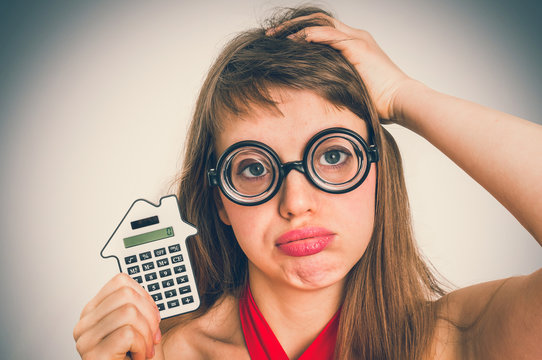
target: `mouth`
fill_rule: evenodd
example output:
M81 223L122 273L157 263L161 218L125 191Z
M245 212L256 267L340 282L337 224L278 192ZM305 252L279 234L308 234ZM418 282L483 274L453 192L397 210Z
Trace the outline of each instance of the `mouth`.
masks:
M326 248L330 242L334 239L336 234L332 231L321 227L307 227L305 228L297 229L289 231L283 234L277 239L276 244L277 248L286 255L293 256L307 256L317 254Z

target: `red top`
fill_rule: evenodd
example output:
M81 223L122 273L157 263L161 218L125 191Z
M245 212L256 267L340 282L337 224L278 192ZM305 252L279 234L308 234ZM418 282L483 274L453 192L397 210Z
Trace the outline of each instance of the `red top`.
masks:
M247 290L241 298L239 302L240 318L244 336L251 359L256 359L289 360L287 355L255 303L250 290L250 286L247 286ZM327 360L332 359L334 354L339 320L340 308L337 312L310 346L299 358L299 360Z

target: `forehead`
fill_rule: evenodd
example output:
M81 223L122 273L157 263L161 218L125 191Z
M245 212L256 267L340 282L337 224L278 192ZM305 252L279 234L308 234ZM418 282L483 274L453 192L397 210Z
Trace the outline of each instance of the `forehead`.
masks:
M332 127L342 127L353 130L367 140L367 127L365 122L346 108L339 108L315 93L307 90L294 90L276 89L271 91L272 96L277 104L276 108L270 107L254 106L242 117L229 117L223 121L222 129L215 140L215 147L217 154L221 154L225 149L235 143L245 140L253 140L262 142L273 148L282 157L298 157L302 152L306 143L319 131Z

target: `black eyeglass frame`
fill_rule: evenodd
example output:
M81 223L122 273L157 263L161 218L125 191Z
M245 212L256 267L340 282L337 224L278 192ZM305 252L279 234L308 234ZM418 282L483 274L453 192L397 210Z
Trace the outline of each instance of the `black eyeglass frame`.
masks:
M283 181L292 169L294 169L304 174L308 181L317 188L327 193L340 194L349 192L355 189L361 185L367 177L371 167L371 163L375 163L379 161L379 154L378 149L375 144L368 145L366 141L358 134L352 130L340 127L334 127L320 131L311 138L305 147L303 159L301 160L282 163L279 157L274 150L265 144L257 141L248 140L237 142L226 149L218 159L216 167L208 170L207 175L210 186L218 186L223 194L230 200L237 204L247 206L255 206L266 202L275 196L281 186ZM331 189L321 186L313 177L318 178L321 182L332 184L319 176L316 171L310 169L308 158L311 156L313 147L318 141L330 134L344 134L352 137L361 145L366 155L367 165L361 177L353 185L343 189ZM249 146L262 149L270 156L276 171L273 174L273 178L267 189L259 194L247 196L238 192L232 184L227 189L224 183L230 183L228 177L224 176L224 167L228 165L233 157L229 156L238 149ZM255 201L243 201L231 195L230 191L246 199L262 197ZM273 189L270 193L266 194L269 189ZM358 146L354 146L354 149L358 150Z

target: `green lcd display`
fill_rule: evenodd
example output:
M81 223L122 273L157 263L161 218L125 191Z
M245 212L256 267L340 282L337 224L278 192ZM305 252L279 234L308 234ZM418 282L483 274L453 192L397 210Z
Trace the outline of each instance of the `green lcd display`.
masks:
M168 227L166 228L130 237L124 238L124 243L126 249L131 247L140 245L159 240L174 236L173 227Z

